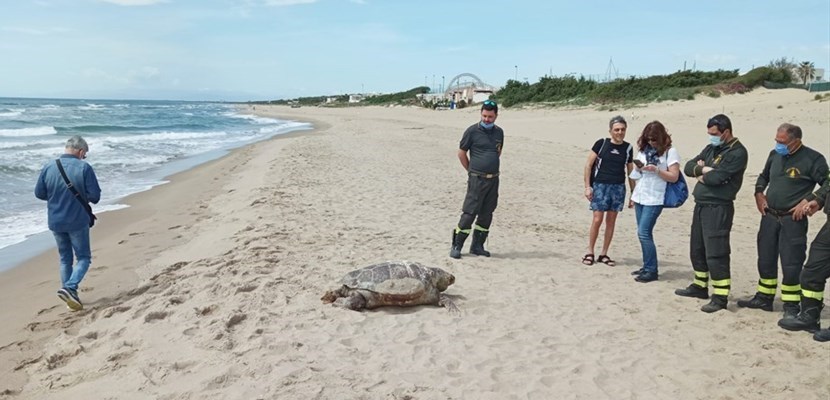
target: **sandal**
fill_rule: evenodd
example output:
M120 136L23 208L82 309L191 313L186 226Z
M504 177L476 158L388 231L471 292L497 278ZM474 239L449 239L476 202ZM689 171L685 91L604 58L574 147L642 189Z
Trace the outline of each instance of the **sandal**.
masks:
M594 254L589 253L582 257L582 263L587 266L590 266L594 264Z
M612 260L609 256L605 255L600 255L597 259L596 261L599 262L604 263L609 266L613 267L616 265L614 260Z

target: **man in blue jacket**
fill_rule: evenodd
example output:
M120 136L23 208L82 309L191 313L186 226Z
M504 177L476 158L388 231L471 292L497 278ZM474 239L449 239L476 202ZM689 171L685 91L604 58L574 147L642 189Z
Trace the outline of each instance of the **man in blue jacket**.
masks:
M89 149L86 141L81 136L74 136L67 140L64 154L57 160L49 162L43 167L35 187L35 196L39 199L47 201L48 225L55 238L60 258L60 274L62 286L57 293L59 298L64 301L71 310L76 311L84 308L77 294L78 288L91 263L91 255L89 231L94 219L91 213L87 211L88 203L99 203L101 191L97 178L91 166L84 161ZM63 168L67 178L76 191L77 197L64 179L59 166ZM77 262L73 265L75 258Z

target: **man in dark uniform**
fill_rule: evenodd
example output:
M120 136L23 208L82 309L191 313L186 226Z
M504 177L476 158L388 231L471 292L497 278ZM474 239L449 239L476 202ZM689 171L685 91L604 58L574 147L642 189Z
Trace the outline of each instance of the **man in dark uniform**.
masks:
M778 259L780 256L782 273L781 298L784 304L784 318L794 318L798 315L801 296L799 277L806 257L808 222L803 210L815 186L823 184L828 172L827 161L823 155L802 144L802 130L798 126L786 123L777 128L775 149L771 151L755 186L755 196L757 207L762 216L757 241L759 281L756 294L748 300L739 300L737 304L742 307L772 311L774 298L778 284Z
M812 215L819 209L823 207L828 219L822 227L810 246L809 257L800 275L801 289L801 297L800 312L796 318L783 318L777 323L784 329L795 331L805 330L809 332L815 332L814 339L821 342L830 341L830 329L820 330L820 314L823 307L823 297L826 283L830 275L830 174L829 172L821 188L808 198L808 203L802 208L807 215Z
M497 206L498 198L500 156L504 139L503 130L494 123L498 114L498 107L495 101L486 100L480 109L481 121L466 129L460 142L458 157L462 165L468 173L467 193L463 205L460 220L454 231L450 256L457 259L461 258L461 250L475 223L470 251L471 254L489 257L490 253L483 248L488 235L493 213Z
M708 284L711 277L713 292L710 303L703 306L700 310L710 313L725 309L731 285L730 264L730 235L734 214L734 201L743 181L743 174L748 164L748 154L746 149L733 135L731 121L726 115L718 114L708 120L707 125L710 144L705 147L700 154L686 163L684 169L684 175L698 179L693 192L695 202L690 241L690 257L695 275L694 282L684 289L678 289L674 292L679 296L709 299Z

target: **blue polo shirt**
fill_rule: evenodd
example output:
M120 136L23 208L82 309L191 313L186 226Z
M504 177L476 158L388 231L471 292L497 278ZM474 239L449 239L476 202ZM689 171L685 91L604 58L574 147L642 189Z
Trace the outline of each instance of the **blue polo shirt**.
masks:
M69 232L89 228L90 217L80 202L75 197L67 186L60 173L54 159L44 166L37 181L34 192L35 196L39 199L47 201L48 225L49 229L56 232ZM96 204L100 199L101 190L93 169L89 164L73 155L69 154L62 154L60 159L67 176L86 202Z

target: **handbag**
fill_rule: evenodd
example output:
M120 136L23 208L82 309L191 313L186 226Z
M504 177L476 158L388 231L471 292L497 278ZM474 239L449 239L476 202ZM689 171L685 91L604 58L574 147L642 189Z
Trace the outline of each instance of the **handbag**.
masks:
M62 165L59 159L57 159L56 162L59 171L67 187L74 196L82 205L88 214L90 219L89 227L93 227L97 218L93 213L91 207L85 199L81 195L68 178Z
M664 208L679 208L688 198L689 193L687 184L685 179L681 174L675 182L667 182L664 200L663 204Z

